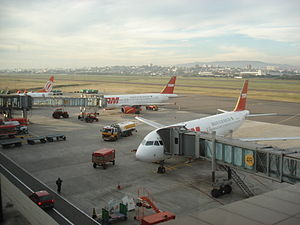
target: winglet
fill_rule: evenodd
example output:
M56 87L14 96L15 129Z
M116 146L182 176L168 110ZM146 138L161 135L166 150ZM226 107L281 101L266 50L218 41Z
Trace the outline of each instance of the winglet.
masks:
M160 93L163 94L173 94L174 88L175 88L176 76L173 76L165 87Z
M236 105L233 111L242 111L246 109L246 102L248 87L248 80L245 80L244 85L243 87L240 95Z

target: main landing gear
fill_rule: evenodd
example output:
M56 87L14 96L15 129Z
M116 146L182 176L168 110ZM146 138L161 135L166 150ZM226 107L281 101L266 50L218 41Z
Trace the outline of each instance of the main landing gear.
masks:
M212 184L213 188L211 191L211 196L215 198L217 198L223 195L228 194L232 192L232 172L230 167L222 166L220 167L227 171L227 179L221 179L223 180L217 179L215 179L213 175L213 182Z
M219 183L214 183L213 186L214 187L211 192L211 196L215 198L217 198L223 195L228 194L232 192L232 188L231 186L232 182L227 180L226 180L224 181L223 181Z

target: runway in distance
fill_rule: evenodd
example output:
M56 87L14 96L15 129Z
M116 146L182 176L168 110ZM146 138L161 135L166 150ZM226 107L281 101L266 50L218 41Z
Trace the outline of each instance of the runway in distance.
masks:
M193 131L204 132L210 133L214 131L216 132L216 135L224 136L229 134L239 128L244 121L247 117L260 116L274 115L274 113L268 114L251 114L246 108L246 103L248 87L248 80L245 80L242 90L235 107L233 111L218 110L223 113L202 118L180 123L175 124L167 126L162 125L153 121L148 120L141 117L134 117L138 120L156 128L156 129L151 132L147 135L145 137L138 147L136 153L136 159L147 162L163 161L171 156L169 155L164 155L164 144L161 138L157 132L158 131L163 128L173 127L180 126ZM254 141L275 140L300 139L300 137L276 137L272 138L256 138L243 139L243 141Z
M121 111L126 114L139 113L141 109L141 106L150 106L165 105L169 98L177 97L177 95L173 93L175 88L176 76L173 76L163 90L159 93L134 94L118 95L104 95L104 97L107 101L107 109L117 108L121 107Z
M24 91L22 94L21 91L18 91L17 94L22 96L27 95L33 97L46 97L51 96L54 94L50 91L52 91L54 80L54 76L53 77L52 75L46 83L43 89L39 90L35 92L28 92Z

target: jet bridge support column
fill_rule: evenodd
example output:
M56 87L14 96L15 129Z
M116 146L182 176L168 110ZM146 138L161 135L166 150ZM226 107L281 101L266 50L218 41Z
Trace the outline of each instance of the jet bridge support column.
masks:
M196 133L195 138L195 158L199 158L200 156L200 140L199 142L200 138L200 134L198 133Z
M28 116L27 109L28 108L23 108L22 111L22 117L26 119L27 119L27 114Z
M222 195L227 194L228 194L232 191L231 184L231 170L229 167L227 168L228 178L227 180L225 179L218 181L215 176L216 172L216 165L217 167L216 160L216 131L213 131L212 133L212 137L211 141L212 145L211 159L212 165L212 184L213 188L211 192L211 195L216 198L217 198Z
M212 133L212 182L215 183L215 179L216 165L216 133L214 130Z

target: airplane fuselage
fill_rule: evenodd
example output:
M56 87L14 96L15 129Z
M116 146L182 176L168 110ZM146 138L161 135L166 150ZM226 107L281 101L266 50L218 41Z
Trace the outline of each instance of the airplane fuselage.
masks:
M240 127L245 118L249 113L248 109L243 111L231 112L227 112L220 114L210 116L194 120L189 121L182 123L178 123L181 124L185 124L186 128L192 130L196 131L200 131L210 133L213 131L216 131L216 134L224 136L235 130ZM179 124L175 124L175 126L177 125Z
M29 92L27 93L20 93L19 95L23 96L28 95L26 96L37 97L46 97L53 96L53 93L51 92Z
M108 108L112 107L133 106L149 105L153 104L154 105L158 103L166 102L171 97L177 97L177 95L175 94L166 94L154 93L150 93L148 94L138 94L118 95L105 95L104 97L107 101L107 106Z
M200 131L210 133L216 130L216 134L224 136L235 130L239 128L247 115L249 115L249 110L242 110L244 111L231 112L227 112L220 114L215 115L193 120L168 126L166 127L182 125L186 127L187 129L195 131ZM136 154L136 158L142 161L148 161L148 162L164 160L170 156L164 155L164 148L162 140L157 132L158 128L148 134L141 143L138 148Z

